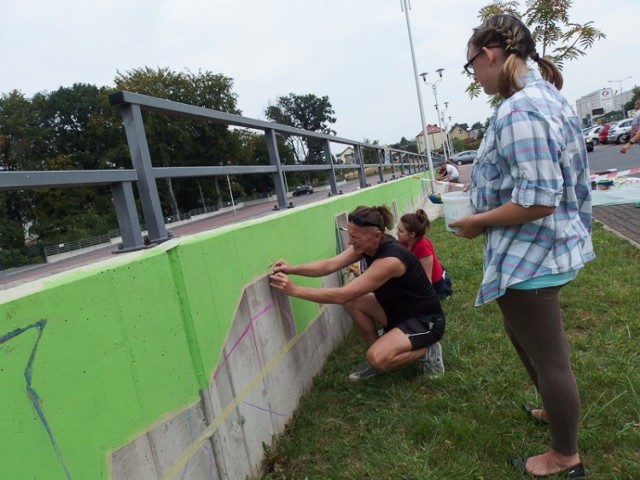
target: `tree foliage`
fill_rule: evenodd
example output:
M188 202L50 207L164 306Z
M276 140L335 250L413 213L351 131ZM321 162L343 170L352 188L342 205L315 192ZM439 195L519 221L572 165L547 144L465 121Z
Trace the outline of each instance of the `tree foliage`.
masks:
M313 94L299 95L291 93L289 95L278 98L276 104L271 104L265 109L265 114L268 119L274 122L305 130L335 135L335 131L328 126L336 122L335 114L328 96L319 97ZM305 162L312 163L324 163L324 158L320 142L295 136L287 136L287 140L293 148L297 163Z
M212 72L177 72L164 68L153 69L145 67L116 75L114 86L102 87L86 84L76 84L49 92L39 92L29 99L17 90L0 96L0 171L103 169L132 168L119 110L109 103L109 94L117 90L125 90L240 115L232 79ZM93 186L0 192L0 270L33 261L41 246L61 243L106 233L118 227L109 187ZM145 128L153 166L185 166L258 165L270 163L265 135L251 130L231 129L227 125L144 112ZM166 215L207 207L221 206L231 199L226 177L207 177L159 182L160 202ZM335 122L328 98L309 95L301 98L294 115L285 123L298 127L329 133L328 124ZM257 197L271 195L275 189L270 175L231 175L229 181L234 197ZM278 137L279 155L284 163L294 163L294 150ZM293 182L304 181L303 173L292 173ZM318 110L327 114L316 124ZM314 109L310 114L304 112L305 107Z
M152 162L158 167L208 165L221 165L236 164L240 156L239 143L227 126L152 113L145 113L144 121ZM240 113L237 107L237 95L232 91L233 80L223 75L210 72L175 72L167 68L153 69L146 67L123 73L118 72L115 81L117 89L153 96L173 101L236 114ZM217 177L212 180L181 180L165 179L164 188L158 187L165 214L176 215L190 198L198 199L201 207L207 206L204 198L206 193L213 192L216 197L215 203L219 206L223 203ZM178 186L179 193L174 189L174 185ZM181 196L182 202L178 201Z
M596 41L606 38L606 35L594 26L594 22L578 23L570 21L569 11L573 4L573 0L526 0L522 2L518 0L498 0L480 9L478 17L483 20L494 14L506 13L521 19L531 31L540 55L552 61L562 70L565 62L575 60L586 55L588 50L593 47ZM480 93L480 86L476 81L467 86L467 91L471 97L477 97ZM495 104L496 100L491 101Z

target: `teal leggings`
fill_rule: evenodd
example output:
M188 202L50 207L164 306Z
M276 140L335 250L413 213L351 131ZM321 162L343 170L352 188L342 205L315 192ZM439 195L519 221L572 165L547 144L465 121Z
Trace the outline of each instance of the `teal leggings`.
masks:
M574 375L571 368L569 344L564 330L558 296L561 286L530 290L507 289L506 294L496 300L504 316L504 327L530 377L540 394L545 411L548 417L552 436L552 449L561 454L569 456L578 453L577 435L580 412L580 398Z

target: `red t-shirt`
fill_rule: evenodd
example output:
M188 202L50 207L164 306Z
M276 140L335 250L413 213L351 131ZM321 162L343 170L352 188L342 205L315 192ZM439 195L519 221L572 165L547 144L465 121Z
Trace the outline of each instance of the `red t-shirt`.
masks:
M442 278L443 270L441 265L435 253L434 247L429 239L425 237L422 237L415 243L411 249L411 251L419 260L429 256L433 256L433 263L431 275L432 283L433 285ZM404 246L408 248L408 244L404 242L399 242Z

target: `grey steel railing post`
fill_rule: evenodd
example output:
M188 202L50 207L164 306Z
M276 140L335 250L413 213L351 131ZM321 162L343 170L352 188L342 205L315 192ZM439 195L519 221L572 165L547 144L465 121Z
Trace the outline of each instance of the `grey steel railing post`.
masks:
M390 172L393 177L395 175L395 171L393 161L393 152L391 151L389 152L390 168Z
M144 128L140 105L124 104L119 107L124 123L126 137L134 167L138 175L138 182L137 186L149 239L153 243L159 243L169 239L165 226L155 178Z
M401 152L399 156L399 161L400 175L403 176L404 176L404 170L403 159L403 155Z
M132 186L131 182L124 182L120 183L115 183L111 185L113 197L119 229L122 240L122 248L114 253L136 250L144 247L144 242L141 233L141 228L138 218Z
M361 189L367 186L366 178L366 174L364 166L363 155L361 145L357 144L354 147L354 151L359 168L359 181Z
M383 167L384 161L384 155L382 151L378 149L377 152L379 163L378 169L379 175L379 181L380 183L384 183L384 174L383 170L384 166Z
M287 208L286 197L286 191L284 183L282 166L280 160L277 144L276 134L273 129L266 129L265 134L270 162L274 166L276 167L276 172L272 174L273 181L276 191L278 206L280 208Z
M329 140L325 139L322 143L322 146L324 153L326 163L331 166L329 173L329 178L330 190L332 195L336 195L338 192L336 178L335 174L335 170L332 159Z

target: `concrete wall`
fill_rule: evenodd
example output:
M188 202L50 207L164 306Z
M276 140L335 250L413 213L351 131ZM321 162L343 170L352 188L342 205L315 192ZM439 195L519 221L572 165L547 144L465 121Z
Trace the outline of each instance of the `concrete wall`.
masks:
M275 213L268 217L170 241L149 250L120 255L104 261L0 292L0 452L0 478L75 479L258 478L261 466L262 444L281 432L311 380L321 368L328 353L342 339L350 324L342 309L284 297L271 291L266 278L271 262L282 257L295 264L336 254L335 217L361 204L391 204L395 201L399 212L411 209L425 194L425 183L418 179L406 178L306 206ZM336 275L321 279L299 279L300 284L314 286L339 284Z

